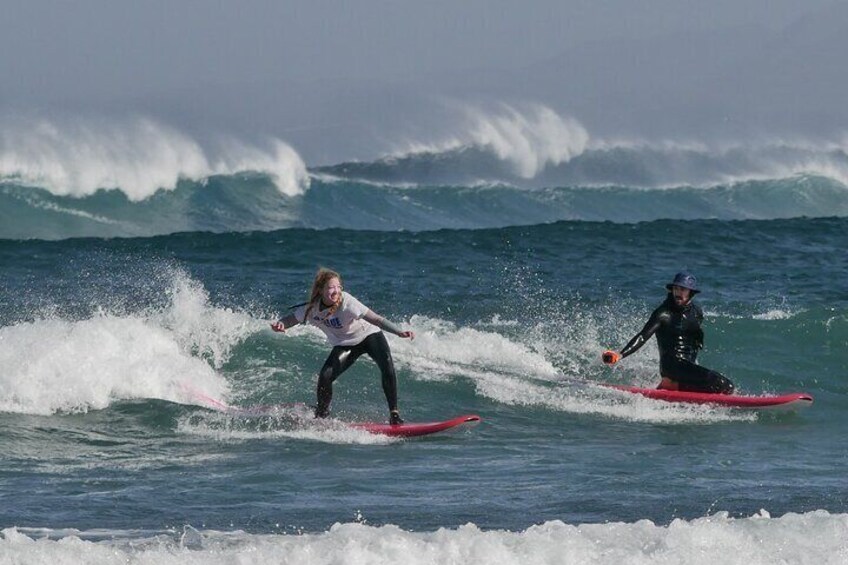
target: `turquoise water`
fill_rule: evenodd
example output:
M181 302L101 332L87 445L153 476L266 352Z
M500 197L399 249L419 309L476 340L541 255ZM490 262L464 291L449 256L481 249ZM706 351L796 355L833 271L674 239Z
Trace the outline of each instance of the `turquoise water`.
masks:
M289 563L846 563L848 557L848 482L845 478L848 380L848 191L844 151L777 145L716 151L628 146L576 148L570 158L517 144L503 155L485 145L308 169L281 146L260 170L188 175L179 168L142 173L135 160L78 162L72 143L66 160L2 178L0 195L0 562ZM347 290L375 311L417 332L414 342L388 336L398 371L400 406L408 422L478 414L483 422L471 429L417 440L394 440L353 430L343 423L387 418L377 367L364 358L337 381L331 422L292 418L289 409L257 417L215 410L216 402L240 407L314 402L316 372L330 350L320 333L309 327L275 335L268 326L302 300L319 265L341 271ZM666 404L610 390L602 383L656 385L658 356L653 342L612 370L599 361L603 349L622 347L664 297L664 284L685 267L701 280L706 339L700 362L729 376L744 394L807 392L816 402L802 411L757 412ZM125 181L100 191L102 178Z
M45 546L54 555L96 556L104 544L163 563L190 550L212 560L253 547L258 563L272 551L293 557L308 548L329 560L340 545L385 543L395 548L373 562L409 544L423 544L439 554L451 543L472 554L493 534L503 562L546 562L547 551L579 551L588 524L597 524L597 546L637 558L627 539L650 539L668 549L682 526L701 536L710 532L743 554L761 539L775 543L788 529L797 536L819 522L818 557L832 558L846 547L826 536L847 526L848 484L844 478L848 358L847 221L843 218L800 218L757 221L681 220L629 223L568 221L519 227L412 232L292 229L220 234L197 232L129 239L4 240L0 244L3 277L0 307L0 434L3 546L33 558L21 544L25 539L79 539L80 547ZM319 332L300 327L283 336L269 331L268 323L302 300L314 271L321 264L341 271L347 289L374 310L417 331L412 343L389 336L399 373L401 407L407 420L429 420L476 412L484 421L472 430L420 440L396 441L308 420L294 426L288 418L231 416L198 405L194 392L240 406L313 401L315 376L329 349ZM701 280L707 337L700 362L728 374L746 394L804 391L815 396L814 406L800 412L752 412L668 405L597 387L604 382L650 385L656 382L656 349L652 343L613 370L599 362L602 349L622 346L664 296L664 284L680 268L692 269ZM378 420L387 416L375 365L361 360L338 381L333 408L337 421ZM443 528L446 539L428 537Z

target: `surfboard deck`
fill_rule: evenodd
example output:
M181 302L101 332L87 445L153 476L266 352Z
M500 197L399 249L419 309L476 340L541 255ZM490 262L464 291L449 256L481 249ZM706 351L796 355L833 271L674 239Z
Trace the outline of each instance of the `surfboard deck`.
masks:
M359 423L347 423L348 426L366 431L370 433L394 437L418 437L456 429L470 427L479 423L482 419L477 415L463 415L448 420L422 423L410 422L394 425L386 423L365 422Z
M472 427L481 421L480 416L471 414L458 416L449 420L426 422L408 422L393 425L385 422L348 422L340 421L343 425L370 433L392 437L419 437L462 428ZM235 406L193 391L192 397L200 404L213 410L239 418L271 417L288 419L294 422L314 421L312 415L313 407L300 402L269 405Z
M751 409L762 409L788 407L796 408L810 406L813 402L813 397L805 393L790 393L779 395L772 395L756 396L693 392L658 389L651 389L625 385L604 384L603 386L661 401L695 404L705 404L729 407Z

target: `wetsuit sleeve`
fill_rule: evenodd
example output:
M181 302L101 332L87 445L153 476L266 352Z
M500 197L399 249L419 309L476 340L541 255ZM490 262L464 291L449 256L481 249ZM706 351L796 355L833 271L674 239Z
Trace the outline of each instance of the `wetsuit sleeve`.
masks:
M365 320L383 330L388 331L396 335L400 336L405 332L399 326L376 313L370 310L364 316Z
M704 348L704 334L703 330L701 326L703 322L704 315L702 309L698 305L694 305L695 307L695 316L698 323L698 327L695 336L695 347L700 350Z
M662 315L662 310L657 308L653 313L641 331L630 340L620 352L622 358L629 356L637 351L654 335L661 325Z

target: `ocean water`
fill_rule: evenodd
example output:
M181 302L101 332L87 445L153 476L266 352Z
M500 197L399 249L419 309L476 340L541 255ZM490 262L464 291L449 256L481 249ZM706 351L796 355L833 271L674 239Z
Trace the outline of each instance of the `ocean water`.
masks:
M6 174L0 195L0 563L848 563L848 410L848 191L840 173L845 153L782 148L712 152L624 147L587 149L546 161L537 169L505 152L472 146L307 169L203 167L158 191L138 182L88 191L79 173L62 186L57 176ZM343 423L387 418L377 367L363 358L337 381L331 422L291 418L287 410L251 417L216 410L208 399L237 406L314 402L316 373L330 349L317 329L301 327L276 335L268 325L304 298L319 265L341 271L347 290L377 312L417 332L414 342L388 336L398 371L400 406L408 422L477 414L483 419L475 428L414 440L389 439L350 429ZM727 374L744 394L808 392L816 402L804 410L755 412L657 402L603 388L601 383L655 385L658 358L653 341L613 369L601 364L600 351L625 344L665 295L664 284L685 267L701 280L706 339L701 363ZM284 169L300 175L294 185L279 181ZM766 170L764 155L785 168Z

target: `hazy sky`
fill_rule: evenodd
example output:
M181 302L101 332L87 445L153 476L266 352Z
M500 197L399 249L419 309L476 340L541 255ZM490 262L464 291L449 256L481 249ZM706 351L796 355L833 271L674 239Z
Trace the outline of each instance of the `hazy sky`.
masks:
M842 62L848 50L848 11L845 3L831 0L608 0L485 0L233 1L195 0L97 1L0 1L0 107L4 114L23 112L117 116L138 112L181 128L246 135L274 135L291 142L310 161L328 161L384 150L400 134L408 136L450 116L438 109L446 104L539 103L580 121L595 135L696 136L765 131L833 134L846 126L843 98L848 83Z

